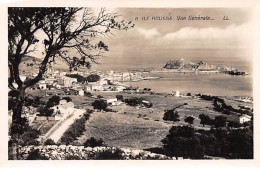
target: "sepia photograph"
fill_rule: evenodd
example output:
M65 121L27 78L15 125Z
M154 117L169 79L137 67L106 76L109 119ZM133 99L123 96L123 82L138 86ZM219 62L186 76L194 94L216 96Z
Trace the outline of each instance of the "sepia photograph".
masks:
M254 145L254 117L255 109L253 81L254 47L254 27L253 12L247 8L217 7L163 7L95 7L94 6L64 7L57 6L45 7L7 6L8 38L8 78L3 81L8 81L8 116L5 120L8 124L8 160L158 160L255 160Z

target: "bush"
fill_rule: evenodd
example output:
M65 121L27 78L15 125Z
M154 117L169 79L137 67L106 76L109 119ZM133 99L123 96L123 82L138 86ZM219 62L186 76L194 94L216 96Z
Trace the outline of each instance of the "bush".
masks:
M26 160L48 160L48 158L40 154L40 153L39 149L35 149L37 150L34 150L30 152L29 153L28 158L27 156Z
M69 97L64 97L61 99L68 101L66 102L71 102L73 100Z
M93 108L96 109L100 110L101 111L102 110L106 110L107 106L107 105L106 101L102 100L95 100L92 104Z
M204 157L204 149L200 144L200 140L199 138L196 134L195 136L195 132L194 128L187 126L174 126L169 130L169 134L161 141L163 144L163 148L168 151L166 152L171 156L180 157L196 159L200 159Z
M44 143L44 145L54 145L57 144L53 141L55 140L49 139L47 139Z
M223 127L227 126L226 125L226 123L227 117L221 116L216 116L215 119L214 124L216 128Z
M22 117L20 121L21 122L12 122L12 123L9 129L9 135L13 136L12 135L14 134L21 135L26 131L29 129L29 125L28 120L24 117Z
M124 102L131 106L137 106L142 104L143 98L134 97L132 98L123 100L126 101Z
M185 118L184 121L190 123L188 124L193 124L194 118L190 116L189 116Z
M50 106L52 107L59 104L60 98L59 96L55 95L50 98L49 99L47 103L47 107Z
M104 142L103 139L99 138L101 139L98 139L98 140L93 137L92 136L89 140L88 138L84 144L85 147L93 147L100 146L104 146Z
M170 110L166 110L164 114L163 120L174 121L175 122L180 121L179 118L178 112L176 111L174 110L176 109L172 109Z
M103 151L101 152L96 153L96 154L93 158L93 160L123 160L126 158L123 156L124 152L122 150L117 148L116 150L111 150L113 149Z
M78 138L76 137L78 137L83 134L83 133L86 129L85 128L85 123L89 118L91 113L90 113L83 115L83 116L75 121L63 135L61 138L60 142L67 145L71 143L75 140ZM89 112L91 112L90 110Z
M53 109L51 109L48 107L41 107L43 106L40 107L36 110L40 113L39 116L48 116L48 117L52 115L53 113Z
M241 127L241 124L239 122L233 121L229 121L228 123L228 127L235 128Z
M117 100L124 101L123 95L116 95Z
M87 79L88 82L96 82L100 80L100 77L101 76L92 74L88 76Z
M25 133L21 136L22 144L20 145L38 145L39 143L36 139L39 137L40 133L40 131L35 129L29 128L28 130L24 132Z
M98 99L105 98L103 96L99 95L97 97Z
M209 116L204 114L200 114L199 117L201 119L200 124L204 125L202 126L209 125L213 125L211 124L215 121L212 119L211 120Z

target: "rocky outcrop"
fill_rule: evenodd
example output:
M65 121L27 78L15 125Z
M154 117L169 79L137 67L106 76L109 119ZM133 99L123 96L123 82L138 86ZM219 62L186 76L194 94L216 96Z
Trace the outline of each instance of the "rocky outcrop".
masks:
M180 71L213 71L226 73L233 72L238 72L238 70L232 67L223 66L223 67L218 66L209 64L207 62L201 61L197 63L194 63L190 61L188 61L184 59L182 59L178 60L168 61L164 67L166 69L172 69Z
M45 146L29 146L19 147L18 151L19 155L18 159L21 160L26 160L28 157L30 153L37 152L37 154L40 154L40 157L43 158L51 160L67 160L71 159L78 160L89 160L95 158L95 155L101 154L104 152L115 153L119 154L120 158L126 160L154 160L152 159L159 160L175 160L175 158L168 157L164 155L152 153L148 151L140 150L134 150L125 148L107 147L93 147L95 148L81 146L63 145L47 145ZM117 151L119 150L120 152ZM36 155L35 153L33 154Z

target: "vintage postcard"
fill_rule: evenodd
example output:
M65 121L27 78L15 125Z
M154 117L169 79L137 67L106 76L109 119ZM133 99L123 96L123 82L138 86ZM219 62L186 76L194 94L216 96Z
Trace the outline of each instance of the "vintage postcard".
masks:
M230 3L213 5L213 1L205 5L201 3L175 5L169 1L162 3L151 1L151 6L139 2L126 4L114 0L110 3L79 2L45 3L34 1L3 4L3 8L1 43L3 44L1 65L4 70L1 74L1 100L4 129L1 134L5 140L1 141L2 156L1 165L14 165L31 164L32 160L60 160L69 164L68 160L85 160L85 162L97 160L151 160L163 163L159 160L168 160L169 165L179 164L183 162L204 161L209 165L217 161L223 162L229 165L255 166L258 158L257 127L258 117L257 100L259 103L257 84L259 80L257 76L259 60L259 34L257 30L259 17L257 10L258 1L239 2L235 5Z

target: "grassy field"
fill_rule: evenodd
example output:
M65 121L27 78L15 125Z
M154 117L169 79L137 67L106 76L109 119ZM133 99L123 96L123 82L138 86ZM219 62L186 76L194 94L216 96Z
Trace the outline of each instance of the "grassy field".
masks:
M137 149L144 149L160 147L163 143L159 142L167 135L171 126L188 125L184 120L188 116L193 116L195 119L193 125L196 128L209 130L210 127L206 125L203 127L200 123L199 115L203 113L214 119L215 116L222 115L228 117L232 117L235 115L225 115L214 110L212 101L203 100L198 97L176 97L165 94L129 94L121 92L99 92L97 91L92 93L96 96L101 95L106 99L115 98L117 94L123 95L124 99L135 97L142 97L143 99L153 103L153 107L149 108L139 108L125 105L117 106L109 106L109 108L116 112L94 112L90 117L86 124L86 130L82 136L75 142L82 145L89 137L102 138L107 145ZM79 106L83 108L92 108L91 104L95 99L90 97L73 95L60 95L60 97L70 97L76 106ZM163 118L165 110L176 108L177 106L181 106L176 109L180 117L180 122L164 121ZM235 108L239 108L242 102L237 102L230 99L225 99L226 102ZM50 122L42 127L43 132L52 126ZM49 97L44 97L44 100L47 101Z
M83 144L89 137L102 138L107 145L132 148L137 149L144 149L158 147L162 145L160 141L168 134L168 131L171 126L188 125L184 120L186 116L191 116L195 117L193 125L195 128L204 129L209 129L209 126L203 127L200 123L199 115L203 113L209 115L213 120L215 116L221 115L228 116L213 110L212 101L208 101L193 97L178 97L161 95L139 94L112 93L106 92L96 92L96 95L101 95L106 98L114 98L118 94L122 94L124 98L137 97L141 97L153 103L153 108L139 108L128 106L112 106L108 107L117 112L96 112L92 114L89 120L86 124L86 130L82 136L78 138L77 143ZM174 108L179 105L183 105L176 109L180 116L180 122L163 121L164 110ZM186 103L186 105L182 104Z

